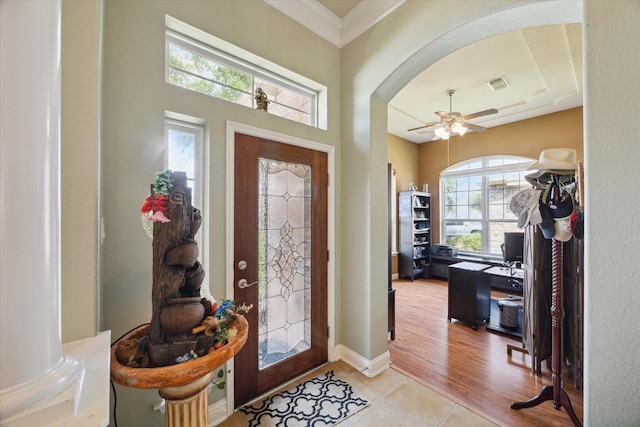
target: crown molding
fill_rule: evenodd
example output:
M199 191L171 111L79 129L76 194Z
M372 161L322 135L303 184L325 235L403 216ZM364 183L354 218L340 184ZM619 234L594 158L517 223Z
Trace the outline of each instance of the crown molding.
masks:
M363 1L342 19L337 17L327 9L315 0L265 0L265 2L314 32L339 48L343 47L366 31L407 0L391 0Z
M287 0L265 0L265 2L327 40L338 47L341 47L341 34L342 24L341 20L327 9L314 0L299 0L295 1Z
M407 0L379 0L377 1L363 1L350 12L342 19L342 29L341 33L342 37L342 47L348 44L384 18Z

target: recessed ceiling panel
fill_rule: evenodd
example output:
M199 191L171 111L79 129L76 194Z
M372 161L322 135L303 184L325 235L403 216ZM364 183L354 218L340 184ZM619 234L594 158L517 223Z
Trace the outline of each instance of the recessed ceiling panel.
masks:
M532 117L582 105L582 68L581 46L576 46L576 42L581 43L581 29L579 24L536 27L506 33L483 40L458 50L432 65L414 79L392 99L389 105L389 132L416 142L424 142L433 138L432 127L426 131L396 133L398 128L408 129L439 120L434 111L449 111L449 97L445 94L448 89L457 90L452 99L453 110L464 115L492 108L498 109L500 113L471 120L474 124L489 127L520 120L525 116ZM503 76L509 83L509 87L495 92L487 82Z

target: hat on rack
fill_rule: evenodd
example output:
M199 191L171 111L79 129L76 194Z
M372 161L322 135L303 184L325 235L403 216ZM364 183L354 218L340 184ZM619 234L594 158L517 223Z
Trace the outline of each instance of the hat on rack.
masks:
M575 184L574 178L575 174L575 170L539 170L525 176L526 181L530 183L534 187L543 190L548 186L549 182L553 179L552 175L555 175L559 182L566 185L570 185Z
M518 219L517 226L520 228L524 228L527 224L538 225L542 220L538 206L538 200L540 197L541 191L537 189L529 188L516 193L512 198L510 204L510 209Z
M546 239L548 234L560 242L567 242L572 238L571 217L574 211L573 197L569 186L562 185L564 184L551 182L545 190L540 199L540 209L544 211L547 217L545 226L547 230L541 228ZM554 228L553 234L551 234L551 223Z
M531 170L560 171L564 171L564 175L568 171L575 171L576 167L576 152L574 149L564 148L553 148L544 150L540 153L538 162L531 165L528 169Z
M574 236L579 239L583 239L584 235L584 213L580 207L576 207L570 219L571 229Z
M570 240L572 236L570 221L567 217L567 219L555 220L555 230L554 239L555 239L561 242L566 242Z
M549 211L554 219L557 221L568 219L570 218L574 210L573 195L565 186L556 187L549 185L545 190L542 196L542 202L549 207ZM551 194L552 191L560 191L560 187L562 189L561 193L558 197L555 203Z
M540 211L542 221L538 226L542 232L545 239L552 239L554 236L556 231L554 218L551 212L549 207L543 202L541 197L538 202L539 204L539 213Z

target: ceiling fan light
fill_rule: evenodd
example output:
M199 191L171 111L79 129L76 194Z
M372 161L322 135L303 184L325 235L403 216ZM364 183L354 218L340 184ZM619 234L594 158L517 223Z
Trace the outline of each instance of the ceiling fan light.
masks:
M454 123L451 128L453 132L457 133L458 135L462 136L466 133L468 129L467 127L460 123Z
M440 125L438 125L434 130L434 132L439 138L444 139L448 139L449 137L449 132L444 126Z

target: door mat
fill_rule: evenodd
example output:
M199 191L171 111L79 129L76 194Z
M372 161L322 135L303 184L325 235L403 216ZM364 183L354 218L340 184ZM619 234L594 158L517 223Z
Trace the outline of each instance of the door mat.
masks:
M326 427L332 426L370 405L368 401L358 395L347 382L335 377L333 370L323 374L287 390L268 397L261 401L239 408L239 414L247 427L285 427L293 426Z
M490 331L497 332L516 338L522 338L523 316L523 307L518 305L518 326L515 328L506 327L500 324L500 309L498 305L498 300L492 298L491 303L490 322L486 325L486 329Z

